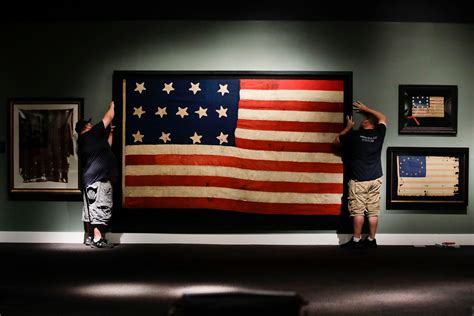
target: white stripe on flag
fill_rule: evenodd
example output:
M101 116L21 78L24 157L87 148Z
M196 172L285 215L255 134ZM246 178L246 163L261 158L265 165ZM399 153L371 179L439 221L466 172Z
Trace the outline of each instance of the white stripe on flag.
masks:
M288 142L296 142L319 143L330 143L334 140L337 135L336 133L321 133L299 132L295 132L267 131L251 130L247 129L237 128L235 131L235 137L238 138L256 140L281 141Z
M278 121L310 122L338 123L343 123L343 117L341 113L335 112L328 112L294 111L264 110L239 109L238 116L239 119L250 120Z
M175 197L216 198L240 200L253 202L274 203L318 204L340 204L341 194L296 193L278 192L279 193L256 191L252 191L226 188L208 187L167 186L156 187L152 186L141 186L139 187L126 187L124 194L127 197Z
M208 155L232 157L255 160L281 161L298 162L309 162L332 163L342 163L341 158L333 153L316 153L294 152L286 152L251 150L243 149L227 146L201 145L189 146L191 145L128 145L130 146L125 146L124 155L156 155L160 154L167 155Z
M297 101L310 101L329 102L338 103L343 102L344 92L342 91L334 91L312 90L249 90L244 89L240 90L240 100L274 100Z
M231 167L214 166L164 165L165 166L155 165L129 165L125 167L125 176L168 175L197 176L202 176L229 177L233 178L257 181L299 182L304 183L342 183L343 178L342 174L336 173L321 173L299 172L275 171L265 171L249 170Z

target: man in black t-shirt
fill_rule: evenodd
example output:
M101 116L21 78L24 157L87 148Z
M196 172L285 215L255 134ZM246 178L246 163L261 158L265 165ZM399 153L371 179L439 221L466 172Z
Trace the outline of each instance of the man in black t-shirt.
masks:
M109 248L114 245L108 243L104 237L111 220L113 203L112 194L112 186L111 182L116 178L118 174L115 157L111 149L113 137L113 129L111 124L115 114L114 109L114 103L112 100L107 111L102 119L99 123L92 125L89 120L81 120L76 123L75 129L78 134L78 154L81 162L82 174L83 201L84 201L82 218L86 233L85 244L95 248Z
M351 116L347 116L347 124L343 131L336 137L334 143L342 147L343 159L349 175L348 208L353 221L353 236L350 241L342 245L343 248L359 248L363 246L374 248L378 246L375 238L378 221L378 217L380 210L380 191L382 183L382 178L381 153L386 131L387 120L384 114L373 109L358 101L353 103L354 108L365 116L358 130L353 130L354 123ZM361 235L365 217L368 217L369 227L369 235L365 240L361 241Z

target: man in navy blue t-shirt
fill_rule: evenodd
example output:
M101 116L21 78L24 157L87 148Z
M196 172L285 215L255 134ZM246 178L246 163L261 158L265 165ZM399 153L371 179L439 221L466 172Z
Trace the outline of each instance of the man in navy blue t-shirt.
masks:
M350 241L342 245L343 248L358 248L364 246L373 248L378 246L375 238L378 221L378 217L380 210L380 191L382 183L382 178L381 153L386 131L387 120L384 114L373 109L358 101L353 103L354 108L365 116L358 130L353 130L354 123L352 117L347 116L347 125L336 138L334 144L341 146L345 165L348 169L349 179L348 206L350 215L353 220L353 236ZM365 240L361 241L361 235L365 217L368 217L369 227L369 235Z
M101 121L94 125L90 124L90 120L81 120L76 123L75 129L78 134L78 152L81 163L82 171L83 201L84 200L82 219L85 225L86 235L85 244L97 248L108 248L114 246L108 243L104 237L111 220L113 203L112 194L112 182L118 175L115 157L111 149L113 137L113 130L111 124L115 114L114 109L114 103L112 100L107 111Z

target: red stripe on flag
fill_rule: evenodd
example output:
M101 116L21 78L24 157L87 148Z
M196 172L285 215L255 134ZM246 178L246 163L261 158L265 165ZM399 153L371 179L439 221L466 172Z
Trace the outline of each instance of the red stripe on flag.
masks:
M278 110L301 111L311 111L334 112L343 112L344 107L343 103L317 102L295 101L272 101L250 100L239 100L239 108L244 109L267 110Z
M126 197L124 203L125 208L155 208L158 206L161 208L177 208L200 209L211 209L237 211L265 214L317 215L339 215L341 211L341 204L294 204L272 203L265 203L241 201L225 199L211 198L186 198L182 197L176 198L166 197L162 198L142 197L133 198L131 197Z
M251 120L241 119L237 121L237 127L240 128L255 130L262 130L285 131L312 132L335 133L339 133L343 128L343 123L328 123L306 122L277 121Z
M344 82L341 80L272 80L264 79L266 80L254 79L242 79L240 85L240 89L263 90L319 90L340 91L344 91Z
M189 165L212 166L216 166L235 167L243 169L255 170L278 171L307 172L343 173L343 167L341 163L298 162L280 161L254 160L232 157L205 155L127 155L125 158L126 165Z
M280 151L289 152L314 152L329 153L333 153L334 151L332 144L328 143L317 143L295 142L291 143L289 142L279 141L247 140L249 139L236 138L236 145L238 148L258 150Z
M154 176L126 176L125 183L128 186L181 186L204 187L220 187L244 190L270 192L282 192L305 193L328 193L341 194L343 191L343 185L338 183L305 183L266 181L257 181L224 177L198 176L163 176L158 175Z

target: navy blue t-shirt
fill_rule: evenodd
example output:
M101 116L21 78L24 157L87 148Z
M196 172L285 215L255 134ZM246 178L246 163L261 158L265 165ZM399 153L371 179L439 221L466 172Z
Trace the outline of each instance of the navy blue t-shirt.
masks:
M367 181L376 179L382 176L383 174L381 162L381 153L384 139L386 132L386 127L384 124L378 123L374 129L364 129L352 130L346 134L339 137L340 141L343 147L343 158L348 167L350 179L360 181Z
M91 130L79 136L78 141L78 153L81 161L82 173L82 183L84 187L86 187L98 181L110 180L113 177L117 176L118 174L115 156L112 151L108 142L109 128L107 130L101 120L100 122L93 126Z

